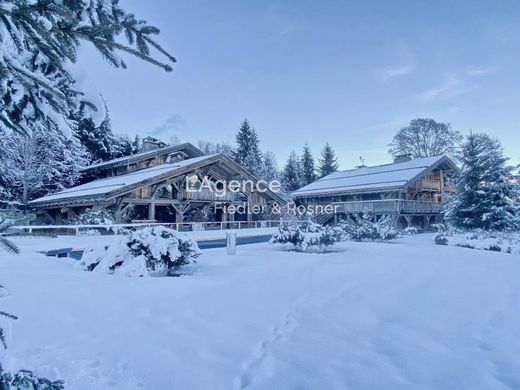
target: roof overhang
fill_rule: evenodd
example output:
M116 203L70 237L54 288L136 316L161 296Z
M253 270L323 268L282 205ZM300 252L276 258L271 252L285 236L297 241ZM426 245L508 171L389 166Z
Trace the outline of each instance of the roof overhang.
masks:
M36 200L29 203L33 208L54 208L72 206L87 206L105 204L109 204L117 198L123 197L142 187L152 186L168 180L183 176L199 169L216 164L223 164L233 171L247 179L257 182L259 179L243 168L233 160L227 156L221 153L216 155L210 156L206 159L188 164L178 169L160 174L148 179L110 191L104 194L88 195L45 201L40 201ZM281 204L287 203L281 196L267 188L263 194L264 198L270 198Z
M407 180L401 185L364 188L351 189L345 188L336 188L338 189L331 188L327 190L320 191L318 190L302 191L298 190L292 193L292 196L297 199L323 197L360 194L377 193L383 193L399 191L404 191L409 187L414 184L428 173L428 172L443 166L448 170L457 171L458 168L454 162L447 156L442 156L433 164L427 166L420 172L411 179Z

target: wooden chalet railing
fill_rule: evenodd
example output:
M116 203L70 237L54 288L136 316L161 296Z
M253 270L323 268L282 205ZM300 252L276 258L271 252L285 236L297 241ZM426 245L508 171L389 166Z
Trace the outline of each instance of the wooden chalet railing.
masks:
M227 192L218 197L218 193L216 192L204 190L198 191L190 191L182 190L180 193L180 199L186 200L207 201L233 201L235 197L234 198L234 193Z
M361 213L368 212L378 214L395 214L440 213L444 204L440 203L408 200L390 199L388 200L358 201L333 203L336 208L336 213Z
M441 190L441 184L440 180L428 179L422 179L417 182L416 187L419 190L426 190L440 192Z

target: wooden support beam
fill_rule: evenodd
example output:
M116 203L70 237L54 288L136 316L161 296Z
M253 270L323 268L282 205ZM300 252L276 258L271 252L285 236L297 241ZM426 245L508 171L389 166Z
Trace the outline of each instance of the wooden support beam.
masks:
M56 222L56 218L49 213L48 210L44 210L42 214L44 218L46 218L51 221L52 224L57 224Z

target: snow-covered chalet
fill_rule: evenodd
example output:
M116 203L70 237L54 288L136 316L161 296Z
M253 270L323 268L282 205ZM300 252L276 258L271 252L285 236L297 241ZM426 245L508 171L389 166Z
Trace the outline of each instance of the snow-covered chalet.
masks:
M375 166L362 166L355 169L335 172L293 192L294 197L299 204L308 205L333 205L334 212L324 212L315 216L317 222L326 223L343 219L353 214L370 213L376 218L386 214L394 217L395 225L400 228L411 227L428 228L431 223L442 221L442 210L446 195L454 191L450 178L457 168L449 157L441 155L427 158L411 159L405 156L396 158L394 162L390 164Z
M82 182L77 186L34 200L30 204L36 211L40 223L61 224L89 210L108 210L113 216L116 223L148 221L152 222L171 223L210 221L218 222L233 221L250 221L267 216L249 211L256 205L258 209L269 209L270 205L285 202L272 190L256 191L249 186L243 191L213 191L217 188L203 188L199 191L187 190L187 183L194 179L200 183L204 177L211 186L215 187L232 180L259 182L255 177L226 155L222 154L207 155L190 143L185 143L176 146L146 145L148 150L141 153L98 163L84 169ZM226 206L242 206L242 212L228 212Z

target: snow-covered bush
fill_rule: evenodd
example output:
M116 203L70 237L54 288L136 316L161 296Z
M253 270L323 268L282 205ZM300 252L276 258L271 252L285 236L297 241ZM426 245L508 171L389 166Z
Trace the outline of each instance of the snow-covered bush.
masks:
M344 239L344 234L342 230L334 227L324 226L309 221L302 223L291 223L289 222L281 224L278 228L278 233L274 234L270 241L271 244L291 244L296 250L303 251L317 251L322 250L339 242Z
M418 233L420 231L415 227L408 227L404 229L404 234L409 235L414 235Z
M120 239L104 247L87 250L83 256L81 263L84 269L90 271L97 271L130 276L173 276L181 267L195 262L200 253L197 243L185 234L160 226L154 226L135 231L126 231Z
M95 236L100 235L102 230L106 230L107 226L115 225L115 221L112 214L106 210L97 210L87 209L86 211L78 216L69 219L64 223L72 225L98 225L104 228L82 228L77 231L78 235L83 236Z
M366 240L373 241L386 241L398 238L398 232L394 229L391 216L383 216L375 223L371 214L364 214L362 215L355 215L350 219L340 222L339 226L345 233L348 238L354 241L362 241Z
M0 363L0 389L5 390L61 390L65 389L64 382L60 380L56 381L51 381L45 378L36 377L32 371L26 370L21 370L14 374L14 375L8 372L4 372Z
M438 233L446 232L448 228L445 223L435 223L437 224L432 224L431 227L433 229Z
M72 218L67 221L69 224L76 225L104 225L102 226L113 225L115 222L113 215L109 211L105 210L96 210L88 209L88 210L76 217Z
M469 232L460 230L451 230L437 234L434 240L437 245L444 245L455 246L480 250L484 250L520 254L520 233L516 232L492 232L481 230L477 230Z

